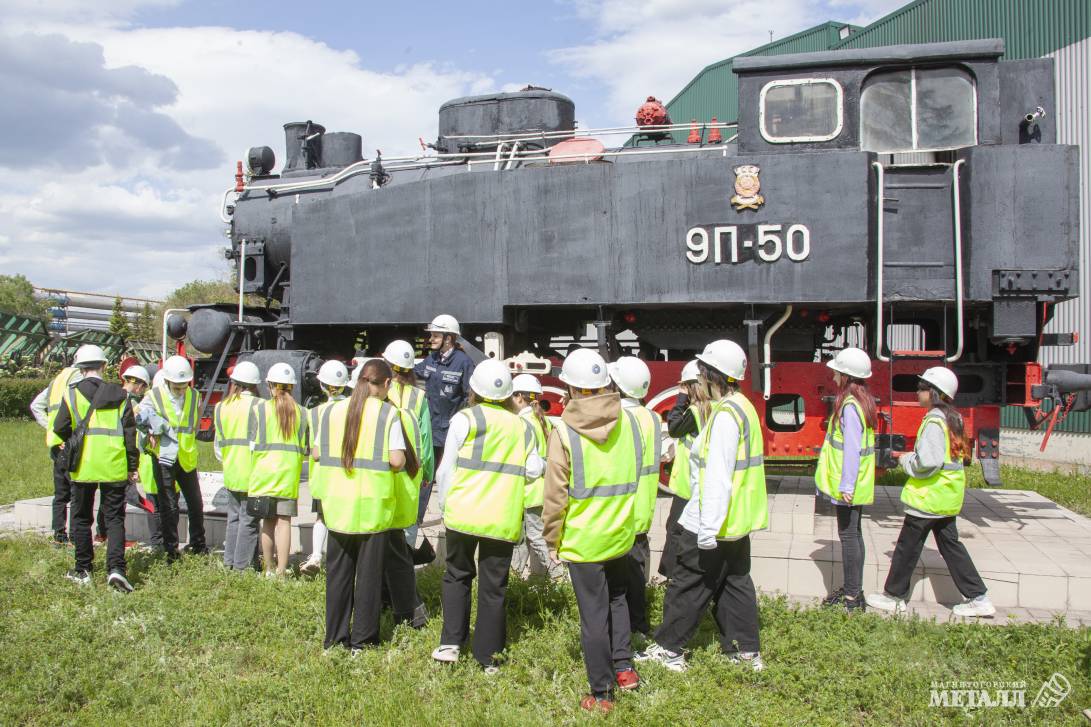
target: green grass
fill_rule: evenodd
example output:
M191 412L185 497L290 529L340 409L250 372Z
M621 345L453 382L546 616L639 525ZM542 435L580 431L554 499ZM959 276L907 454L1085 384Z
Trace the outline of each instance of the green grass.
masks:
M35 422L22 419L0 419L0 506L24 499L53 495L52 466L48 450L45 446L44 431ZM199 470L204 471L219 471L223 467L214 457L212 443L199 442Z
M385 643L352 660L343 650L323 655L324 580L295 579L277 582L222 571L213 560L189 559L172 568L141 553L130 558L130 574L138 590L127 597L108 590L100 579L84 590L60 578L72 557L34 536L0 540L0 668L4 685L0 723L25 725L396 724L548 725L596 722L576 707L587 687L580 653L577 613L570 587L540 581L512 583L509 595L509 646L506 665L498 677L486 677L465 658L453 668L432 663L429 654L438 642L439 619L420 632L384 624ZM618 724L668 724L915 725L932 723L1079 724L1079 709L1091 703L1091 631L1052 624L995 627L972 624L947 625L791 607L784 599L763 599L761 606L763 651L768 667L758 675L719 660L714 627L707 617L694 640L690 671L679 675L651 665L641 668L644 686L639 693L621 695L617 711L605 720ZM929 706L931 681L1026 681L1027 709L984 709L972 714ZM1058 709L1030 708L1040 684L1056 671L1068 676L1074 691ZM421 577L420 589L433 614L438 611L439 571L429 568ZM653 592L653 621L659 621L662 591Z

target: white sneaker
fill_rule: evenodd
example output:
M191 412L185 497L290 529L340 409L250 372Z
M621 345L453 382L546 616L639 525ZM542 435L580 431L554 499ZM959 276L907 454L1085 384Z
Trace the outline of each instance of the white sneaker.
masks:
M321 568L321 557L317 558L311 557L299 565L299 572L304 575L310 575L319 572Z
M432 652L432 658L437 661L447 663L452 663L457 662L460 652L460 646L456 645L442 645L442 644Z
M639 662L650 661L656 661L669 670L677 672L682 672L686 670L688 666L683 652L673 652L661 646L654 642L650 642L648 646L644 651L636 653L633 657L635 661Z
M883 593L873 593L867 595L866 600L867 605L875 609L898 614L904 614L907 610L907 605L905 600L896 598Z
M120 592L125 593L131 593L134 589L132 585L122 573L115 571L110 573L107 580L107 584L111 586Z
M763 671L765 667L764 662L759 652L738 652L728 655L729 661L734 664L748 665L753 671L758 672Z
M500 670L499 666L495 665L489 665L482 668L485 675L490 676L495 676L500 674Z
M962 617L991 617L995 615L996 611L995 607L991 602L987 595L982 595L978 597L956 605L953 608L954 615Z

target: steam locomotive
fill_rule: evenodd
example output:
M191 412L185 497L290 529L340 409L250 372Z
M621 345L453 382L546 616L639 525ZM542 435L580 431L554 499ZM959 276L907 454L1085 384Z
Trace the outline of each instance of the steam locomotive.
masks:
M596 346L610 358L629 350L648 360L653 373L650 405L663 412L673 404L680 367L712 338L731 337L750 353L746 388L764 422L767 461L801 468L813 463L822 442L834 392L823 357L846 345L860 345L877 360L872 385L882 412L879 461L891 466L893 453L910 448L922 414L915 402L916 375L934 364L950 365L962 380L958 400L989 482L999 484L999 407L1009 404L1058 412L1090 407L1088 368L1043 371L1037 362L1041 347L1071 344L1076 334L1044 334L1056 304L1078 296L1078 149L1056 143L1052 60L1001 61L1003 41L981 40L736 59L740 113L737 123L688 126L642 112L634 129L577 130L573 101L547 88L453 99L439 109L439 137L414 157L362 159L360 135L326 130L312 121L285 124L286 158L279 175L271 148L251 148L221 211L232 242L225 254L238 268L240 305L196 307L167 321L171 335L212 356L197 363L206 408L216 399L235 360L292 363L304 383L296 394L304 401L316 393L314 374L323 359L375 355L394 337L415 340L435 313L453 313L462 323L467 349L546 376L571 346ZM246 305L241 296L264 299L265 305Z

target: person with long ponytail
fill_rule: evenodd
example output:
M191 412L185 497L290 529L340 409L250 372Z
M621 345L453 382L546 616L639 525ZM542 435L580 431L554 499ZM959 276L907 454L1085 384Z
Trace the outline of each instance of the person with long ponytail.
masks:
M238 571L247 570L253 563L259 539L259 521L249 514L247 505L253 454L250 448L251 434L249 429L254 408L262 401L257 397L257 387L260 382L260 374L256 365L248 361L240 361L231 369L228 395L216 405L213 416L214 430L214 453L223 465L224 485L230 497L228 501L223 559L225 568Z
M349 380L349 373L346 366L340 361L328 360L320 367L317 377L326 401L310 408L307 413L312 456L308 463L308 486L312 501L312 510L316 515L316 520L312 529L311 546L311 555L298 567L302 574L311 574L320 570L326 546L328 531L323 519L321 498L327 470L321 466L316 455L323 432L321 425L324 411L335 403L346 398L344 392Z
M668 482L672 497L665 528L666 536L658 571L663 578L669 579L677 556L677 548L672 535L684 509L691 497L689 456L699 434L710 414L712 404L709 400L705 387L699 383L699 362L695 359L686 363L683 367L678 385L679 391L675 405L667 415L668 433L676 442L675 453Z
M388 363L375 358L362 365L351 397L334 403L323 411L318 456L319 465L328 469L323 491L323 514L329 533L327 555L325 648L344 646L353 652L379 642L382 585L389 539L396 539L405 548L403 532L395 527L396 475L404 469L413 471L417 464L410 458L398 411L386 400L392 374ZM392 589L395 611L406 609Z
M871 361L867 353L857 347L847 347L826 364L832 371L837 394L815 475L816 489L835 505L839 539L842 547L843 587L835 590L822 603L827 606L842 606L850 612L864 609L865 603L862 591L865 547L861 526L862 508L874 502L875 454L874 448L878 414L875 403L865 381L872 376Z
M880 610L898 613L904 612L911 590L911 577L929 533L933 535L938 549L956 586L966 601L953 607L953 615L969 617L992 617L996 610L987 595L987 589L965 547L959 539L956 519L962 508L965 488L965 466L970 460L972 449L966 437L963 419L952 403L958 389L958 377L946 367L932 367L919 376L918 404L927 411L918 430L913 452L902 455L899 463L909 477L900 495L905 508L905 516L882 593L869 594L867 604Z
M513 554L512 569L517 575L521 575L530 562L532 552L540 568L551 578L564 577L564 567L562 563L552 561L543 534L544 477L528 479L525 493L523 535ZM513 404L518 413L534 430L536 450L541 458L545 460L547 443L553 428L543 411L541 404L543 389L538 379L530 374L521 374L513 378Z
M287 569L291 538L291 518L297 515L297 503L303 460L307 447L308 430L305 412L294 400L292 392L297 383L295 371L286 362L272 365L266 376L271 398L253 407L251 448L253 455L250 488L247 499L248 513L261 519L261 547L266 577L283 576Z

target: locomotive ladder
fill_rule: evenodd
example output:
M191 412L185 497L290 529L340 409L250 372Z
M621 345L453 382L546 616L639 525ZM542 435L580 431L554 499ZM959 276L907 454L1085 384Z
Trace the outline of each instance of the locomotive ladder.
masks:
M915 356L923 358L941 358L948 362L958 361L962 355L964 347L964 303L959 172L965 160L959 159L950 165L952 173L952 196L956 315L956 350L948 355L946 348L941 352L909 351L902 353L910 357ZM884 320L883 316L884 294L884 203L887 199L886 194L884 165L875 160L871 164L877 174L877 270L875 354L877 359L888 363L892 358L883 354L884 338ZM892 350L890 355L895 356L899 353Z

